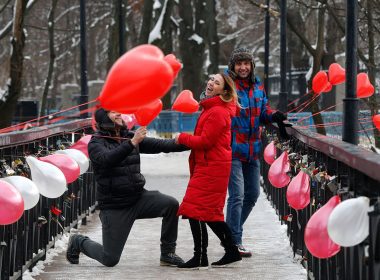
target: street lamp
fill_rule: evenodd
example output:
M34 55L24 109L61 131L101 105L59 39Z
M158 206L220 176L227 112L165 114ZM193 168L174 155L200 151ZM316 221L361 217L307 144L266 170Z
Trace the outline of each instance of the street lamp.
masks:
M344 104L343 113L343 135L342 137L343 141L358 145L358 100L356 97L356 90L357 86L356 82L357 74L357 0L347 0L346 4L346 70L345 99L343 100Z
M266 6L265 25L265 48L264 67L264 89L268 96L269 92L269 88L268 87L269 83L268 78L269 80L269 50L270 24L269 5L270 0L267 0L266 2Z
M123 2L123 0L119 0L118 3L118 12L119 30L119 56L121 56L125 53L126 49L125 36L125 6Z
M88 102L88 95L87 74L87 59L86 36L86 21L85 4L85 0L80 0L80 55L81 83L81 87L80 104L83 104ZM84 110L88 108L88 104L84 105L79 108L80 110ZM86 118L88 117L88 113L86 112L82 114L81 113L81 118Z
M287 111L287 95L286 62L287 58L286 55L287 51L286 42L286 28L287 6L287 2L286 0L282 0L281 2L281 6L280 29L280 72L281 78L279 98L278 109L283 112Z

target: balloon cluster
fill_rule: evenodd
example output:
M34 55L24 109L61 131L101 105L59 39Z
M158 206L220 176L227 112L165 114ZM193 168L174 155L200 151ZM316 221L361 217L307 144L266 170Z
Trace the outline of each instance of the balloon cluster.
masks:
M67 184L74 182L79 176L87 171L89 167L89 160L87 156L87 146L92 135L88 135L81 138L68 149L63 150L59 150L49 155L41 157L26 156L26 162L29 167L31 175L31 179L26 177L17 175L0 178L0 225L6 225L11 224L19 220L23 214L24 210L28 210L34 207L38 202L41 195L48 198L56 198L62 196L67 189Z
M319 71L314 77L312 81L312 89L314 93L319 94L323 92L327 92L331 91L333 85L337 85L345 82L346 77L345 70L338 63L334 63L329 66L328 74L324 71ZM374 86L371 84L367 74L365 73L359 73L357 76L357 98L367 98L373 95L374 91Z
M369 199L366 197L360 197L347 199L342 202L339 195L335 195L329 199L329 201L315 212L308 221L305 228L304 237L305 244L310 253L317 258L328 258L333 256L339 252L341 246L353 246L357 245L365 240L369 234L369 220L368 213L370 210ZM278 189L287 186L286 197L290 207L296 210L301 210L307 207L310 203L310 191L311 179L320 182L324 182L331 190L337 177L328 175L326 171L320 171L315 167L315 163L311 163L307 166L307 156L302 156L295 153L288 154L286 144L282 146L275 141L271 141L264 149L264 159L266 163L270 165L268 173L268 178L271 184ZM293 166L300 171L290 180L289 174L290 166ZM281 155L276 160L277 148L284 149ZM287 221L292 220L288 217Z
M329 66L328 74L322 70L317 73L314 77L312 81L312 89L315 94L319 94L325 92L329 92L332 88L333 85L337 85L345 82L346 77L345 70L338 63L334 63ZM375 90L368 77L367 73L362 72L357 75L357 91L356 93L358 98L367 98L373 95ZM380 115L374 115L373 122L376 128L380 131Z
M147 126L154 120L161 111L163 106L160 98L164 96L169 90L182 67L182 65L173 54L164 55L160 49L153 45L145 44L133 48L118 59L111 68L107 76L105 83L98 99L101 106L105 109L119 112L124 115L123 119L128 128L132 128L136 123L142 126ZM178 97L173 106L173 109L181 112L192 113L198 110L198 103L192 97L192 93L188 90L184 90Z

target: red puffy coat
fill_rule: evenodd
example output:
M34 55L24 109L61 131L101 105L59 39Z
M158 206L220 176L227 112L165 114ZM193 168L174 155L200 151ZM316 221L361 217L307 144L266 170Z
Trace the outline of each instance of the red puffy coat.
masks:
M232 155L231 148L231 117L235 115L236 105L234 102L225 102L218 96L201 101L201 105L204 109L200 115L193 135L181 133L178 139L179 143L188 146L192 150L189 158L190 176L190 180L184 197L178 211L178 215L203 221L224 221L224 215L223 211L227 190L231 166Z

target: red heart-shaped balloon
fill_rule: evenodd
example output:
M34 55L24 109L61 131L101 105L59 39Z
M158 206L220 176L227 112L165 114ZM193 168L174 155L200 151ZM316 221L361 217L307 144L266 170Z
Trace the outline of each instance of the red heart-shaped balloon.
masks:
M293 209L300 210L305 208L310 202L310 176L302 171L300 171L291 181L288 186L286 194L287 200L289 204Z
M332 87L332 84L329 82L328 81L326 87L321 91L325 93L326 93L331 91Z
M169 54L164 57L164 60L172 67L174 78L176 78L179 72L182 67L182 65L177 59L174 54Z
M338 63L332 63L329 68L328 77L329 75L329 82L333 85L337 85L342 83L345 82L345 69L341 67Z
M14 223L20 219L24 212L24 200L19 192L14 186L7 182L0 180L0 187L1 191L0 198L0 225L6 225Z
M310 253L314 256L318 258L328 258L333 256L340 251L340 246L331 240L328 234L327 227L328 219L331 213L336 206L340 203L340 199L338 195L335 195L322 207L315 212L311 217L308 222L305 228L304 236L305 244Z
M330 82L329 84L328 78L326 72L325 72L321 70L315 75L312 81L312 89L314 92L314 93L318 94L324 91L330 87Z
M379 131L380 129L380 114L378 114L373 117L373 122L375 126Z
M274 145L274 141L272 141L265 147L264 152L264 159L266 163L270 165L275 161L276 157L276 152L277 154L275 143Z
M90 142L92 135L87 135L80 138L80 139L71 146L70 147L71 149L75 149L79 150L84 153L87 157L89 157L88 152L88 143Z
M274 187L278 188L282 188L288 185L290 181L290 177L286 174L288 173L290 169L290 165L287 151L284 151L280 156L280 157L275 160L270 167L268 173L268 178L270 182Z
M110 70L99 98L102 107L108 110L117 111L123 113L130 113L151 102L163 96L170 88L174 79L172 67L164 60L164 56L161 50L156 46L145 44L132 49L119 58L114 64Z
M373 86L370 82L368 75L365 73L359 73L357 76L357 97L360 98L367 98L373 95L374 91L374 87Z
M136 118L138 124L142 126L146 126L152 121L153 121L156 116L161 112L163 104L162 103L160 99L156 99L156 100L146 105L135 112L134 114Z
M172 110L173 110L185 113L193 113L197 111L199 107L199 103L193 98L193 93L189 90L183 90L178 96L172 106Z
M63 173L66 179L67 183L71 183L78 179L80 175L80 168L77 162L69 156L64 154L52 154L50 155L38 158L39 160L52 164L60 169Z

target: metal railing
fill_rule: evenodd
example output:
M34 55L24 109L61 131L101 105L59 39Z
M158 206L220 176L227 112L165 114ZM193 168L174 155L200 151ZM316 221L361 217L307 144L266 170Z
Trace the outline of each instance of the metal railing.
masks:
M288 205L286 197L286 188L276 188L271 185L267 175L270 166L262 161L262 173L264 180L264 190L268 198L272 203L282 223L286 223L291 246L295 256L300 254L303 264L308 272L308 279L329 280L333 279L350 280L380 280L380 155L351 144L305 130L292 128L287 131L292 134L288 144L292 152L307 155L309 163L314 162L318 171L323 171L332 176L337 176L333 183L321 182L312 177L310 189L310 203L304 210L294 210ZM342 247L339 253L331 258L319 259L310 254L305 245L304 238L304 233L306 225L311 216L337 192L343 200L359 196L368 196L375 211L369 212L370 234L362 243L353 247ZM263 138L264 148L275 136L275 127L269 127ZM291 172L295 175L294 167Z
M267 177L269 165L262 163L262 174L264 178L264 189L283 223L287 223L289 240L294 253L301 256L303 265L308 269L308 279L331 279L380 280L380 171L380 155L350 144L305 130L290 128L291 139L288 144L292 151L308 156L308 161L313 161L320 171L324 170L330 175L336 176L336 184L339 188L342 200L363 195L369 197L375 210L369 213L370 225L370 236L359 245L342 249L336 256L326 259L318 259L309 253L304 242L304 232L306 224L314 212L336 193L336 189L315 180L311 179L311 203L306 209L297 211L290 208L286 200L286 188L279 189L271 186ZM25 211L21 219L12 225L0 226L0 263L1 279L18 279L26 269L30 269L37 261L45 258L46 251L54 245L54 240L62 234L63 230L56 221L60 223L65 230L76 227L79 221L85 224L87 215L94 210L95 200L95 187L91 169L86 173L81 175L80 179L69 185L66 193L55 200L42 197L36 207ZM80 120L63 124L0 135L0 160L4 159L9 166L17 159L23 160L26 155L42 155L63 145L74 142L80 138L82 133L91 130L91 120ZM196 121L196 117L186 120L187 124L180 124L179 117L174 128L172 118L157 120L155 129L171 132L187 130L191 131ZM276 127L268 127L263 136L264 146L275 137ZM62 210L62 215L56 216L51 210L52 205ZM293 216L292 221L284 218ZM170 122L169 127L162 126Z
M47 249L54 247L56 238L60 237L64 232L77 227L78 223L86 224L86 216L95 210L95 186L91 168L74 182L68 185L68 189L60 198L52 199L41 196L37 205L29 210L25 210L23 216L15 223L8 225L0 225L0 279L20 279L25 270L30 269L40 260L45 260ZM91 131L91 120L78 120L72 122L31 129L26 131L0 134L0 160L3 160L0 167L1 177L6 176L9 169L6 165L13 168L16 172L23 172L23 175L30 177L30 172L25 162L25 156L30 155L43 156L51 151L66 147L80 138L82 133ZM54 207L62 211L61 214L51 210ZM16 167L15 162L19 163Z

